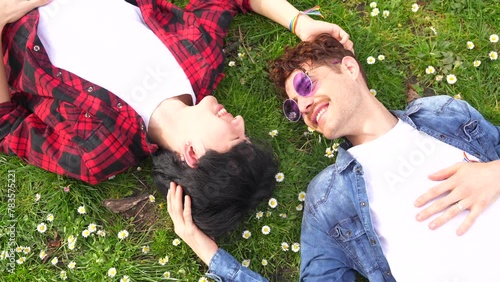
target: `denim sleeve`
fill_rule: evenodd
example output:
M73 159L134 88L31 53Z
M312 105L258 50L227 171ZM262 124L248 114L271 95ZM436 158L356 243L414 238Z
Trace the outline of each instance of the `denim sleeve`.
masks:
M460 100L454 100L458 103L464 105L467 109L472 119L479 121L483 132L487 135L484 138L483 136L481 144L486 151L488 156L491 160L495 160L500 159L500 126L496 126L484 118L482 114L468 103L464 101Z
M208 272L206 276L216 281L222 282L230 282L234 281L241 282L250 282L269 281L260 275L245 267L232 256L221 248L220 247L211 260Z
M349 259L337 243L326 231L316 227L317 220L311 214L305 213L302 224L301 239L301 261L300 270L301 274L300 281L316 281L320 282L327 281L356 281L356 273L350 265Z

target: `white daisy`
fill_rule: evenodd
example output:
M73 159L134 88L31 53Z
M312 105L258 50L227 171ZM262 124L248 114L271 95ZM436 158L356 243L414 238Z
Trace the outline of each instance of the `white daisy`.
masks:
M276 174L275 177L276 181L278 182L282 182L284 179L285 178L284 173L280 172Z
M129 232L126 230L121 230L120 232L119 230L118 237L120 239L124 239L128 237L129 236Z
M275 198L271 198L270 200L269 198L268 205L272 208L276 208L278 204L277 200Z
M86 209L84 205L80 206L79 206L77 210L78 213L84 215L82 214L86 214Z
M260 211L256 213L256 218L259 219L263 217L264 213L261 211Z
M244 232L243 230L242 237L245 239L249 239L251 236L251 232L249 230L245 230Z
M85 238L86 238L92 233L87 229L86 229L82 231L81 235Z
M491 34L489 38L490 42L493 43L497 43L499 40L499 36L496 34Z
M8 256L9 258L9 256L8 252L4 250L4 252L3 250L0 254L0 260L5 260Z
M282 242L281 245L282 250L285 251L285 252L289 250L289 244L285 242Z
M417 3L413 3L415 4L412 4L411 8L412 12L417 12L419 9L419 5Z
M60 273L60 277L62 280L66 280L67 278L67 272L63 270L61 270Z
M53 266L57 265L58 261L58 257L54 257L51 261L51 264L55 265Z
M268 226L266 225L262 227L262 232L264 235L268 235L271 231L271 228Z
M429 74L434 74L435 72L435 68L432 66L428 66L425 70L426 73Z
M43 223L38 224L37 229L38 232L43 233L47 231L47 227L45 223L41 222Z
M23 251L24 254L29 254L31 250L32 249L28 246L24 248Z
M54 218L54 215L51 213L47 215L46 220L50 222L53 222Z
M451 85L456 83L457 82L457 78L454 74L450 74L446 76L446 78L447 82Z
M97 228L97 225L94 223L90 223L87 228L89 232L94 233L92 232L96 232Z
M107 276L112 278L115 277L116 273L117 275L117 271L116 268L112 267L113 268L108 269L107 274Z
M299 192L298 196L298 200L301 202L305 201L306 196L306 192L302 191L300 192Z
M495 51L491 51L488 56L489 56L490 60L497 60L498 58L498 53Z
M268 134L272 137L274 138L275 137L278 135L278 130L274 129L276 130L271 130Z
M169 259L169 257L167 256L164 257L159 259L159 264L163 266L164 265L167 263L168 263Z
M42 261L47 255L47 254L45 250L41 250L39 254L39 257Z

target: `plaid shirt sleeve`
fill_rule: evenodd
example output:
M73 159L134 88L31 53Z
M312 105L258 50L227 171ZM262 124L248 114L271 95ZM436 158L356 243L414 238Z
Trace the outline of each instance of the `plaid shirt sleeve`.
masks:
M223 72L224 66L224 54L222 50L229 26L234 16L240 12L244 13L252 11L249 0L191 0L183 10L168 1L154 0L137 0L146 23L171 52L177 60L190 80L198 102L204 97L211 94L224 76Z

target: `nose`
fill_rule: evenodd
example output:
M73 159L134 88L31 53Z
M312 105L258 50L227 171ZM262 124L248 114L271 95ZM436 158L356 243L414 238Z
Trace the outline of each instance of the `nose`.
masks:
M200 102L201 103L203 102L209 104L207 105L212 105L219 102L217 100L213 95L208 95L204 97Z
M312 107L314 100L313 96L306 97L300 96L298 96L297 99L297 103L299 107L300 112L304 115L305 115L309 114L312 109Z

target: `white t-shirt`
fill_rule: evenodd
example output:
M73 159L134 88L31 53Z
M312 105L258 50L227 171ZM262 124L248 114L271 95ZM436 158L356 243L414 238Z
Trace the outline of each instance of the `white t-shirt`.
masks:
M467 158L472 161L477 161L477 159L459 149L446 144L417 130L400 120L394 128L384 135L368 143L353 147L348 150L360 163L363 167L371 214L375 230L380 239L384 254L397 281L434 282L457 282L500 281L500 202L496 202L483 212L468 232L460 237L455 234L457 229L463 222L469 211L463 212L443 226L435 230L429 230L428 225L435 216L424 222L417 222L415 216L421 209L414 207L415 200L429 189L440 183L428 179L428 175L450 166Z
M189 80L181 67L167 48L144 22L139 8L121 0L55 0L45 6L39 7L40 17L38 28L38 34L52 64L57 67L73 73L112 92L131 106L143 119L147 128L151 115L155 109L163 100L183 94L191 94L194 104L196 99Z

